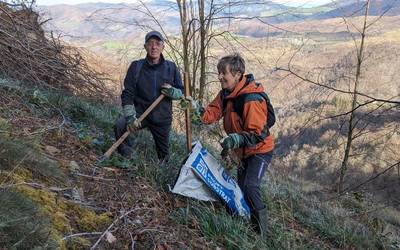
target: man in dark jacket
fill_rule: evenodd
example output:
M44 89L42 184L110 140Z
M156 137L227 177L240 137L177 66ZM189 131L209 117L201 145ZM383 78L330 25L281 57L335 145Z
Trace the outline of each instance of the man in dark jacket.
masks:
M169 136L172 120L172 100L179 100L182 96L182 91L183 87L181 77L175 63L164 59L162 52L164 48L164 38L158 31L152 31L146 34L144 47L147 53L146 58L135 61L133 61L129 68L124 81L124 89L121 96L124 116L119 118L114 128L116 139L120 138L127 130L134 132L143 128L148 128L152 134L156 147L157 154L160 161L164 162L168 160L169 150ZM140 124L137 119L157 98L162 93L166 96ZM129 138L119 146L118 152L125 157L131 158L133 150Z

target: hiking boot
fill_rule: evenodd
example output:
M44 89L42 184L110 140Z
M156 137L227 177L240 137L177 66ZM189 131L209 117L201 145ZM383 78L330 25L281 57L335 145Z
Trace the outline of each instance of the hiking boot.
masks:
M118 148L118 150L119 154L123 156L124 158L128 159L132 159L133 155L133 151L132 148L131 148L127 146L122 146L124 147Z
M251 215L251 220L252 228L260 235L262 239L266 239L270 236L270 232L269 223L267 212L267 208L265 208L260 210L254 211Z

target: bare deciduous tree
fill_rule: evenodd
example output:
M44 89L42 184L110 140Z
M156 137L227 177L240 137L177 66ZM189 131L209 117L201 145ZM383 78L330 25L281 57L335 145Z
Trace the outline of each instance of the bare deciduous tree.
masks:
M353 135L355 127L355 121L357 102L357 94L359 86L359 81L361 73L361 68L363 60L364 44L367 24L368 12L370 4L370 0L368 0L365 8L365 12L362 32L361 33L361 40L357 55L357 66L354 85L353 89L351 110L350 115L349 122L348 126L347 139L343 160L341 166L339 179L338 186L338 193L342 192L344 179L348 166L348 162L353 140Z
M347 111L342 112L339 114L329 115L319 120L317 116L312 119L317 118L315 124L325 119L346 118L345 123L342 123L341 128L346 124L343 157L340 165L336 190L340 193L349 189L344 188L345 178L349 168L349 161L351 157L363 156L368 154L368 149L362 147L367 144L374 148L375 138L368 139L373 134L371 126L373 119L382 117L385 115L389 117L399 107L400 103L398 93L391 97L382 98L378 97L377 93L371 94L363 92L360 87L362 86L362 73L365 66L363 63L366 57L365 48L366 37L368 29L381 18L388 10L384 11L381 16L368 23L368 13L371 0L367 0L362 8L364 11L362 28L358 29L353 23L352 25L350 18L342 17L347 27L348 33L352 34L349 27L351 25L353 29L357 30L357 38L352 35L353 41L356 52L355 71L350 70L346 73L354 74L352 78L347 75L339 76L351 81L347 90L336 83L327 81L321 76L324 75L322 68L316 75L317 69L306 74L298 72L300 70L292 65L294 58L301 48L295 52L290 59L287 68L277 67L277 70L285 72L303 82L311 83L319 88L329 90L328 95L351 96L350 105L346 107ZM392 119L393 122L387 122L389 125L384 124L378 125L382 131L386 130L390 133L397 127L390 125L395 123L397 119ZM347 67L353 68L352 61ZM358 143L354 142L358 139ZM312 77L317 76L313 79Z

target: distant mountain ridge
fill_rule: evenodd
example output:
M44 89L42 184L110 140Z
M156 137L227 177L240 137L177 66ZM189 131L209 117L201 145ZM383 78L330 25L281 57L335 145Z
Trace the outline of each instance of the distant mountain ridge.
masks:
M96 3L83 3L85 4L70 5L39 6L39 10L47 18L51 18L49 29L59 31L67 36L65 38L79 39L94 38L104 40L112 39L121 40L130 39L137 36L141 31L136 24L138 19L146 17L133 10L138 6L130 4ZM163 18L167 20L170 25L177 26L179 23L179 18L174 15L164 14ZM157 7L152 10L159 11ZM160 4L160 0L155 1Z
M47 17L51 18L49 30L58 30L70 37L83 39L88 38L122 40L128 40L136 37L146 29L146 21L138 21L142 18L150 22L146 16L134 10L138 8L138 4L92 3L86 3L75 5L64 5L38 6L40 12L45 13ZM258 16L261 20L270 23L280 23L301 21L308 20L317 20L335 18L345 16L359 16L365 14L362 7L366 1L354 0L339 0L332 3L312 8L294 8L268 1L262 3L250 1L246 5L242 2L220 11L217 15L225 17L233 16L246 18ZM180 32L180 23L179 16L176 11L176 4L167 0L149 0L145 2L146 6L160 16L160 21L168 32L172 34ZM385 15L392 16L400 15L400 0L372 0L370 6L369 15L376 16L381 14L386 11Z
M340 1L336 4L337 8L333 9L324 13L318 13L312 16L313 19L324 19L340 17L345 16L359 16L364 15L365 5L367 1ZM372 16L378 16L383 14L384 12L386 16L396 16L400 15L400 0L372 0L370 4L369 10L368 14ZM336 5L335 3L327 5L331 7ZM344 2L348 2L348 4L344 5Z

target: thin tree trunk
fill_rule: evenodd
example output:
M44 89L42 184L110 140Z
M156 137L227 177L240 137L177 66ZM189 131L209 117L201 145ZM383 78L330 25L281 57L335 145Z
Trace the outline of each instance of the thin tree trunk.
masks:
M357 94L360 76L361 74L361 69L364 46L365 37L367 25L367 21L369 8L370 4L370 0L368 0L366 5L364 19L363 29L361 35L361 42L360 47L357 54L357 64L356 75L353 92L352 106L351 110L353 110L350 115L348 131L344 157L341 166L337 193L341 193L343 189L343 184L344 180L348 167L348 162L353 140L353 134L355 127L355 122L354 122L356 114L357 98Z
M189 73L190 72L189 59L189 54L188 47L189 43L188 38L188 23L187 8L186 1L184 0L177 0L177 3L179 8L181 23L182 31L183 51L184 73L185 72ZM190 77L188 80L190 86Z
M206 65L206 55L205 57L206 50L205 46L206 29L205 25L204 8L204 0L198 0L199 9L200 27L200 72L199 93L199 100L202 101L203 99L205 89L206 79L205 69Z
M197 62L196 64L197 58L197 52L196 35L197 37L196 30L196 22L192 21L191 22L191 29L192 49L192 85L190 89L191 91L190 95L192 96L196 96L196 86L197 76L196 78L197 70ZM195 7L193 1L191 0L190 3L191 16L192 20L195 18Z

